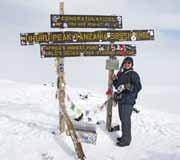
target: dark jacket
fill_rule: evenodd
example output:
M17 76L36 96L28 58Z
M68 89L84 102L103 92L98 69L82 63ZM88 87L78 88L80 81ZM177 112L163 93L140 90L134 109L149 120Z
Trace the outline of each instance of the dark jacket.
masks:
M120 85L130 83L132 86L132 90L125 89L121 94L122 94L122 97L120 101L119 99L121 105L122 104L127 104L134 105L136 102L137 97L138 93L141 89L142 88L140 78L137 72L136 72L131 69L121 72L120 70L117 75L117 79L113 81L113 85L115 86L116 90Z

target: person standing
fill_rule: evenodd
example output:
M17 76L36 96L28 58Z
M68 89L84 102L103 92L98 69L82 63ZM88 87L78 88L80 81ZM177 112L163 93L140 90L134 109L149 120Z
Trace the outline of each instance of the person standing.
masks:
M133 59L130 57L126 57L123 61L119 72L118 71L117 75L113 75L112 80L113 78L113 84L117 91L116 94L116 98L118 105L119 117L120 117L122 132L122 136L117 138L117 142L116 144L121 147L130 145L132 137L131 136L131 115L133 110L133 106L135 105L138 94L142 87L141 84L140 78L138 74L138 73L133 70L133 64L134 66Z

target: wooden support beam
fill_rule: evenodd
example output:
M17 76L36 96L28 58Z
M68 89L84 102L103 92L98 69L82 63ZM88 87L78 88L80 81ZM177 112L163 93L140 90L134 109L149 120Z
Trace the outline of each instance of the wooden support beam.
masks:
M112 94L109 94L107 95L108 97L107 98L109 99L107 105L107 109L106 124L106 129L109 131L111 131L112 119L112 105L113 103ZM108 69L108 91L110 91L112 93L113 89L112 82L112 75L114 74L114 70L110 69L109 71Z
M64 96L62 97L59 96L59 101L63 103L65 102L65 86L64 71L64 58L58 58L57 56L56 60L57 58L57 68L58 78L58 82L56 83L60 83L58 85L59 87L58 90L60 96L61 92L64 92ZM66 132L65 131L65 124L64 115L62 113L62 107L60 104L59 115L59 127L60 133ZM60 14L64 14L64 2L60 2L59 9Z
M57 59L58 65L58 76L59 92L58 97L59 95L59 104L60 108L59 113L59 125L60 133L63 133L65 130L65 122L67 127L68 132L70 135L74 145L75 151L79 160L83 160L85 159L85 155L83 151L81 143L76 133L75 129L71 120L66 110L65 99L65 94L66 96L65 90L65 86L64 69L64 57ZM60 14L64 14L64 4L62 1L60 4Z
M117 58L113 56L111 56L106 62L106 68L108 71L108 84L107 99L108 99L107 104L107 108L106 123L106 129L109 131L111 131L112 125L112 113L113 97L113 82L112 77L114 73L115 68L116 69L119 69L119 62Z

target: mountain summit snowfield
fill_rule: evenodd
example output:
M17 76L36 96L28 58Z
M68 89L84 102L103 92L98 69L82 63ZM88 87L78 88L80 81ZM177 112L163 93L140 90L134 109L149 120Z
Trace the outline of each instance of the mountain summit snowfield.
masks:
M19 83L7 80L0 80L0 156L0 160L74 160L76 157L74 150L73 144L70 138L64 134L60 135L54 135L50 132L58 130L58 111L59 113L58 101L55 99L56 87L50 84L44 85L35 84ZM180 160L180 119L178 115L171 113L165 113L155 110L148 110L143 106L140 113L138 114L133 113L132 120L132 134L133 138L130 146L121 148L116 146L116 137L121 135L121 131L110 133L105 130L106 108L102 111L92 115L92 119L95 121L101 121L100 125L97 125L97 141L96 145L82 143L83 148L87 158L87 160L154 160ZM67 86L67 92L75 103L80 107L82 111L89 110L95 110L106 99L105 95L96 93L96 92L83 89L74 88ZM117 107L113 107L113 123L119 123L119 119L117 113ZM88 99L81 99L78 94L88 94Z

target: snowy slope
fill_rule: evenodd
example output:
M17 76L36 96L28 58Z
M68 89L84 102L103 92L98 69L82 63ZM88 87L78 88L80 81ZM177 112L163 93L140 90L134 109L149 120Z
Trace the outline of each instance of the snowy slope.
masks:
M56 88L49 85L41 85L20 83L4 80L0 80L0 159L5 160L71 160L75 159L74 149L70 138L63 134L60 136L51 134L51 131L57 130L58 126L58 103L55 97ZM120 160L118 159L127 160L180 160L180 119L176 114L164 113L158 111L148 110L141 107L141 114L133 114L132 119L132 131L133 137L132 144L128 147L120 148L115 145L116 141L115 140L117 136L120 136L121 132L108 133L105 129L105 124L103 123L97 126L97 130L98 136L96 145L84 144L83 142L83 148L88 160ZM76 88L67 87L67 92L73 100L83 111L88 109L94 111L105 100L105 96L94 92ZM98 112L92 116L95 121L100 120L105 120L105 109L102 112ZM119 123L117 112L117 106L113 110L113 119L114 123ZM79 94L88 94L89 96L87 100L80 99Z

